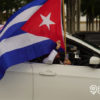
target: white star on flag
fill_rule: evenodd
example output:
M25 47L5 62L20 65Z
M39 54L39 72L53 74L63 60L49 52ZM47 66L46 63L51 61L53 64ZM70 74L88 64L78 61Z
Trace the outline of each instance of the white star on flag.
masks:
M50 24L56 24L54 22L50 20L51 14L50 12L46 17L42 15L40 15L43 21L42 22L39 26L42 27L40 26L46 25L50 31Z

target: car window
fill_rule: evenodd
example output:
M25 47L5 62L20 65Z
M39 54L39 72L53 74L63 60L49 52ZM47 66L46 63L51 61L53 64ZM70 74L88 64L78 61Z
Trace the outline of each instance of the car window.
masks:
M99 56L99 55L90 49L81 44L80 44L75 41L68 39L67 40L67 51L69 55L69 59L70 59L73 65L80 65L85 66L89 66L89 61L92 56Z

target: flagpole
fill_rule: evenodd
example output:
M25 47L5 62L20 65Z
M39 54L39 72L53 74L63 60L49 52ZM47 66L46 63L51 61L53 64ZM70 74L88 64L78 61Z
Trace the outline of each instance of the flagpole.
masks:
M65 13L64 4L64 0L62 0L63 2L62 1L63 11L63 24L64 34L64 38L65 50L65 57L67 53L66 42L66 28L65 17Z

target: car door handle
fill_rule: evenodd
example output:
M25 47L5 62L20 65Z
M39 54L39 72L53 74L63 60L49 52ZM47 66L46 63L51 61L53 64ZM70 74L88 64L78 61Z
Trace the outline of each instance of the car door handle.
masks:
M50 70L46 70L48 71L41 72L38 74L45 76L56 76L56 73Z

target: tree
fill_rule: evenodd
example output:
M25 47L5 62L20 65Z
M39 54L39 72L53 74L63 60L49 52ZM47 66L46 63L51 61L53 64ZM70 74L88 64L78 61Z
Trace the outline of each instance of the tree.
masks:
M75 8L76 0L68 0L66 1L67 5L67 19L66 17L67 21L67 30L69 33L74 34L75 32Z
M30 2L30 1L34 1L32 0L0 0L0 22L2 25L3 21L5 21L15 12L21 7Z
M100 6L99 6L100 4L100 0L82 0L81 9L83 17L85 14L87 17L87 24L86 28L87 26L87 31L91 31L92 30L93 32L94 28L94 20L96 17L97 19L99 15L100 17Z
M81 4L81 0L76 0L76 18L77 26L77 30L75 31L79 32L80 30L80 10Z

